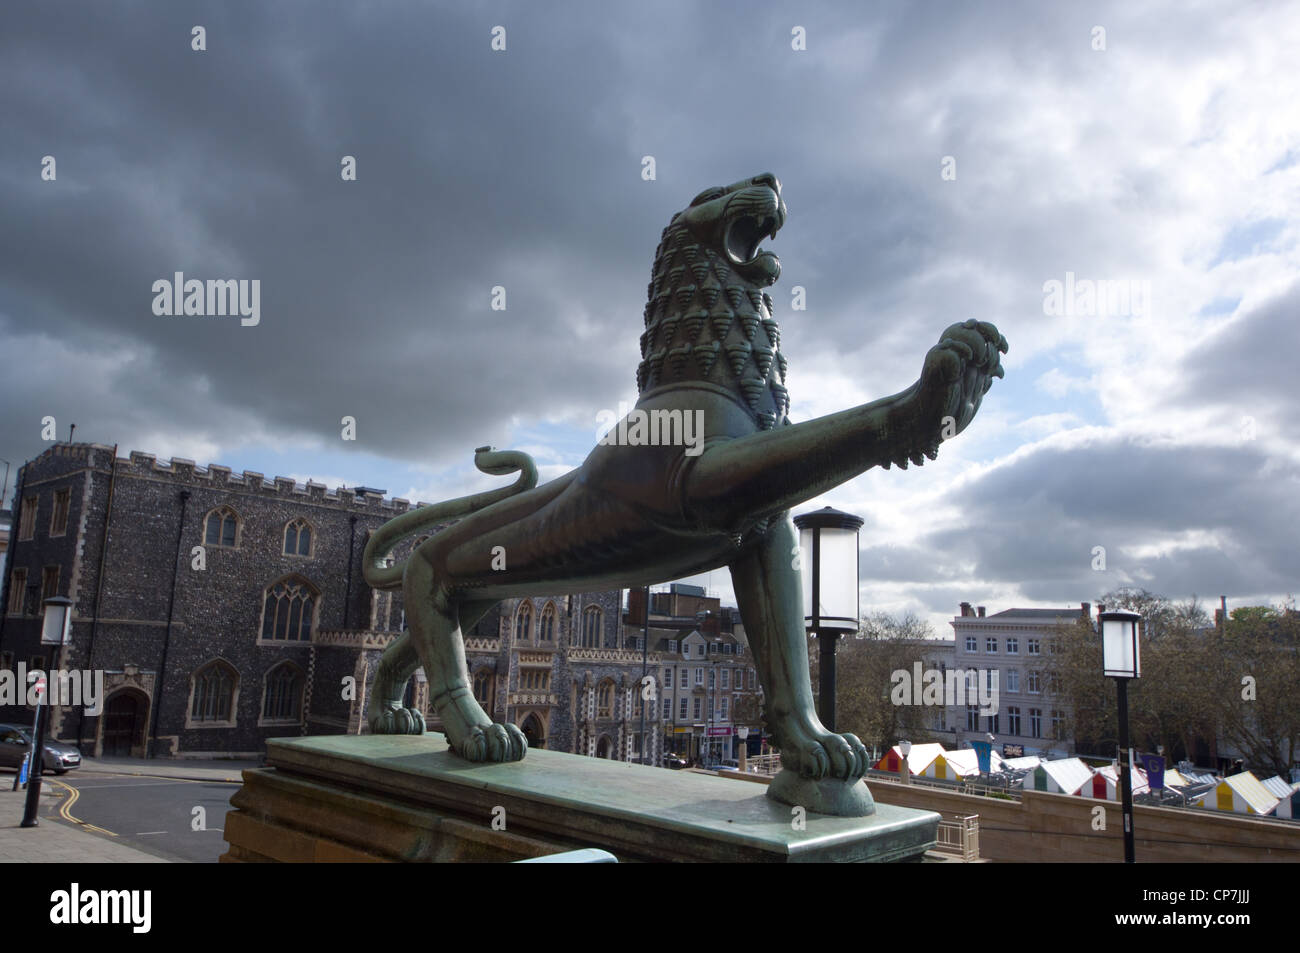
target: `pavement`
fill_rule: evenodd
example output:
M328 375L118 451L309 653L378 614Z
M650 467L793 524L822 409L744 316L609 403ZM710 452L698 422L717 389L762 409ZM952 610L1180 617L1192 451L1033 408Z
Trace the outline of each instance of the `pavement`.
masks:
M12 772L0 772L0 863L163 863L167 861L122 843L114 837L60 809L68 802L68 792L52 774L43 778L37 827L21 828L27 791L12 791L13 776ZM66 778L108 774L242 783L242 769L260 767L260 762L244 761L148 760L118 758L85 758L81 767L73 770Z

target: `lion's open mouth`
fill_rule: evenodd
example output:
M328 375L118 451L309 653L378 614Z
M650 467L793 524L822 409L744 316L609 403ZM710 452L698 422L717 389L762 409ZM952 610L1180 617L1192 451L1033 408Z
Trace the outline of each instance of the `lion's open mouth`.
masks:
M768 214L761 217L750 214L744 214L733 221L727 229L724 239L724 246L729 257L735 265L752 264L757 258L760 252L759 244L765 236L774 238L781 225L776 214Z

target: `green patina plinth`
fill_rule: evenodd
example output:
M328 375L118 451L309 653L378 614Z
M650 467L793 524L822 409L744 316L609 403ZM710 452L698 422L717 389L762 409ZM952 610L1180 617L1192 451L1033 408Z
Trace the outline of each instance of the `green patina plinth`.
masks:
M223 860L512 860L585 847L605 848L624 861L766 862L882 862L917 860L936 842L939 814L879 804L868 817L837 817L797 811L766 796L766 786L746 781L611 761L546 750L532 750L524 761L473 765L451 753L442 734L414 736L334 736L268 741L268 768L248 772L224 828L232 850Z

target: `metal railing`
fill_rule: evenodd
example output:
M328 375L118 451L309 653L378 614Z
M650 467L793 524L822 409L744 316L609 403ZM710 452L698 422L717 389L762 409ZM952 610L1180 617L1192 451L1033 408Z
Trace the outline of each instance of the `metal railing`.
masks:
M979 860L979 815L956 816L953 820L941 820L939 824L935 849L939 851L958 855L964 863Z

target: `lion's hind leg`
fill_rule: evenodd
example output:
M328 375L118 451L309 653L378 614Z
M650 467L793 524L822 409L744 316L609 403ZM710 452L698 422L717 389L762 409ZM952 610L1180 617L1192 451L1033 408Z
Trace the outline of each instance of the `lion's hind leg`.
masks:
M421 662L409 632L404 632L387 647L381 657L372 688L368 707L370 732L374 734L422 734L425 729L424 717L418 709L403 706L403 697L406 684Z

